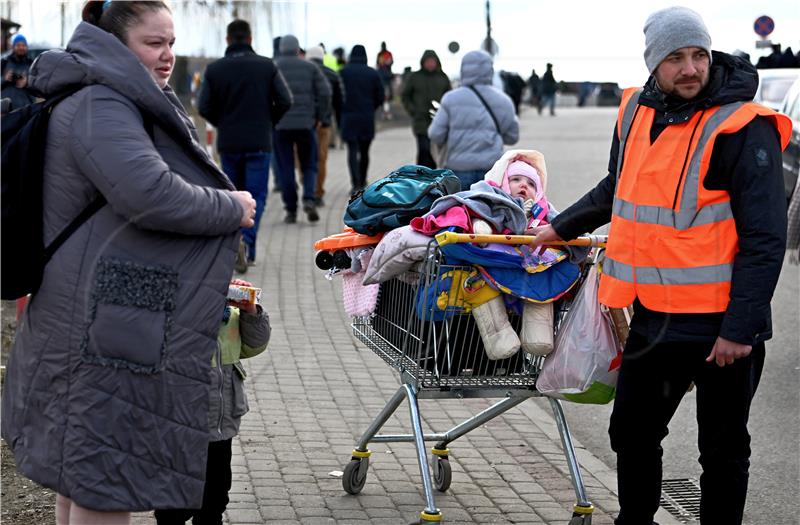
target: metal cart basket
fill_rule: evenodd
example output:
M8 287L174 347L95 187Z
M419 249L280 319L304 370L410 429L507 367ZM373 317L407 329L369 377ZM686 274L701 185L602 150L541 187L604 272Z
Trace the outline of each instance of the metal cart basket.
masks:
M377 308L372 316L353 318L353 334L398 373L402 384L360 438L344 471L342 488L350 494L358 494L364 486L368 471L370 452L367 445L371 442L414 442L427 505L420 515L420 522L441 521L442 514L435 504L433 486L442 493L450 487L452 476L448 455L448 444L530 398L541 396L535 386L544 358L531 356L521 350L510 358L493 361L488 359L473 316L457 308L462 287L441 284L443 275L477 271L471 266L447 265L438 245L433 240L419 269L382 283ZM495 404L443 433L422 433L418 398L470 398L501 398ZM570 525L590 525L593 507L587 497L569 429L560 402L551 398L550 403L557 425L577 499ZM404 400L408 400L413 434L377 434ZM569 300L559 300L555 306L555 331L568 307ZM424 441L435 442L429 467ZM512 325L519 328L520 317L511 316Z

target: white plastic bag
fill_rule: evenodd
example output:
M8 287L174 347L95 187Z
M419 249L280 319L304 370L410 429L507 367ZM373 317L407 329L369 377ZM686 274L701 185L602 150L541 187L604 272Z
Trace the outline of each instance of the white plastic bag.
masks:
M622 355L622 348L613 331L611 318L606 308L600 305L598 298L599 279L596 265L592 265L588 274L557 334L554 351L546 358L537 382L537 389L545 395L579 403L606 404L614 398L617 377Z

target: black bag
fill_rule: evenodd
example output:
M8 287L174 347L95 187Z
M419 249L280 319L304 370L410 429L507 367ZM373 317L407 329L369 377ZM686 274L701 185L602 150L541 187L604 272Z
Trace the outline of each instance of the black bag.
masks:
M434 170L423 166L413 165L405 165L394 171L386 177L374 182L353 196L347 207L343 222L359 233L371 235L409 224L411 220L424 214L428 211L435 200L442 196L458 192L461 188L459 179L448 169Z

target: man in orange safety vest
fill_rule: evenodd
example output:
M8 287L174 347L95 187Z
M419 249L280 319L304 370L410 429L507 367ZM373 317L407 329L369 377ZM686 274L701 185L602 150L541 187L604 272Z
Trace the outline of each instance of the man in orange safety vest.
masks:
M790 119L752 101L758 84L758 72L746 60L711 50L711 39L701 17L689 8L671 7L652 13L645 24L645 61L651 75L643 87L624 91L612 143L608 174L596 187L544 227L537 228L535 246L554 240L571 239L611 221L600 285L600 302L610 307L634 306L630 337L625 347L609 431L612 449L616 452L620 510L616 525L650 525L659 505L662 470L662 442L669 422L690 384L696 384L701 475L701 524L741 524L746 496L750 454L749 409L764 364L764 341L772 336L770 302L780 273L786 241L786 199L782 181L781 154L792 132Z

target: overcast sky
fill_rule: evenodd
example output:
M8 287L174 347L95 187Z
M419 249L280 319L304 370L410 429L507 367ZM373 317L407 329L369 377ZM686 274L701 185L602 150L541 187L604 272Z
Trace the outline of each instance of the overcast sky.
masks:
M541 74L546 62L553 62L556 79L570 81L586 80L618 82L623 85L642 84L648 75L642 57L644 45L643 26L648 14L659 8L676 5L675 1L620 0L606 2L577 0L493 0L491 4L492 34L499 47L495 68L516 71L527 77L533 67ZM271 57L271 38L280 34L295 33L303 46L324 42L329 49L342 45L349 51L354 44L364 44L372 63L384 39L395 56L395 72L400 73L405 65L419 68L419 58L425 49L434 49L442 60L445 71L451 76L457 76L461 57L467 51L478 48L485 35L485 0L296 0L254 4L246 15L253 20L256 51ZM764 52L756 50L753 23L760 15L770 15L775 21L775 31L769 38L797 51L800 47L800 9L798 0L737 1L703 0L691 7L700 13L709 28L714 49L730 52L738 48L756 56ZM191 16L179 16L176 8L177 53L181 54L219 56L224 50L224 28L231 17L225 9L212 18L208 7L190 7ZM21 30L31 41L60 45L60 3L56 0L2 0L2 14L24 25ZM81 2L69 1L65 4L67 38L77 22ZM462 49L454 55L447 50L447 43L457 41ZM172 1L172 5L185 7L193 3Z

